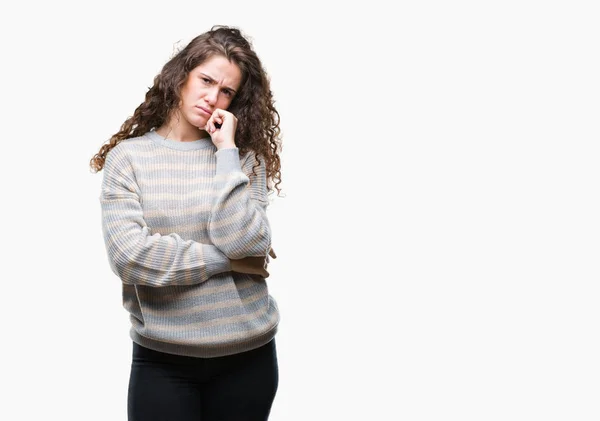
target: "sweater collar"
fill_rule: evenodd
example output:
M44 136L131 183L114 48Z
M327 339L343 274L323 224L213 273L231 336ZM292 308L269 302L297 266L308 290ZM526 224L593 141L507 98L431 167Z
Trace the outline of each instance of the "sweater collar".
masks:
M203 149L207 148L214 147L210 136L196 140L183 142L177 141L171 139L165 138L158 134L154 129L145 134L149 138L157 144L172 149L186 151Z

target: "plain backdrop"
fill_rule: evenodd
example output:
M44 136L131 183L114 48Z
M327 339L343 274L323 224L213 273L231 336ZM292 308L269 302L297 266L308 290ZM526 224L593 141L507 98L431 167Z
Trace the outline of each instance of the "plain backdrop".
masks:
M274 198L269 211L278 258L270 266L269 288L282 313L277 340L281 379L270 421L340 420L467 421L600 420L599 219L600 16L594 1L563 1L257 2L172 1L58 2L6 2L1 8L2 152L0 156L2 246L1 420L126 420L126 396L130 359L129 320L121 304L121 285L108 266L101 231L99 189L102 175L89 172L88 161L141 102L163 64L192 38L217 23L236 26L249 36L269 75L281 119L283 196Z

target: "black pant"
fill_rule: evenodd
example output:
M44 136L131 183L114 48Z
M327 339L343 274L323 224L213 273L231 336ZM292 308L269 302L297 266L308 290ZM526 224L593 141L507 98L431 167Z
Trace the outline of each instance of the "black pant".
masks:
M268 344L250 351L228 356L212 358L200 358L181 356L154 351L134 343L128 397L128 421L267 421L278 386L278 367L275 343L274 338Z

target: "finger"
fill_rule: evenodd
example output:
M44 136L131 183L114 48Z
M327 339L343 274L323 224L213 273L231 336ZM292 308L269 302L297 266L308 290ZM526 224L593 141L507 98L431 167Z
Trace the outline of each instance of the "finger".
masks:
M205 129L208 133L212 133L212 128L211 124L212 120L212 117L206 122Z
M214 114L213 114L209 120L210 123L211 133L214 132L222 127L224 120L220 117Z
M273 259L277 258L277 256L273 248L272 247L269 251L269 255L273 258L275 258Z
M224 122L224 120L223 116L219 113L217 112L218 110L214 112L211 117L212 123L215 130L221 128Z

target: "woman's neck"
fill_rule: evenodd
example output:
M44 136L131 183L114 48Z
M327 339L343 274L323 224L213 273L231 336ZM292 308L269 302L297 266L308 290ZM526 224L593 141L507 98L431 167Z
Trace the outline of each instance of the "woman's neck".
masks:
M170 123L166 123L156 129L156 133L162 136L162 137L176 141L185 142L198 140L209 136L209 134L205 131L193 126L186 121L171 121Z

